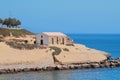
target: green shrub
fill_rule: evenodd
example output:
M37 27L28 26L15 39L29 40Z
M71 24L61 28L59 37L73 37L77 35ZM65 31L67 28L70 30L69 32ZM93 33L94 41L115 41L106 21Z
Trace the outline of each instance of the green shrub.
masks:
M64 48L63 49L63 50L68 52L69 50L70 49Z
M74 44L66 44L66 46L74 46Z
M13 48L18 49L30 49L28 50L34 49L39 47L35 44L24 44L13 42L6 42L6 44Z
M4 38L0 36L0 42L1 42L5 41L2 39Z
M0 28L0 35L6 36L10 36L10 34L11 32L13 36L17 37L27 35L33 35L35 34L29 31L24 29L10 29L4 28Z
M61 52L62 51L61 48L56 47L54 46L50 46L49 48L54 50L55 51L51 54L54 55L59 55Z

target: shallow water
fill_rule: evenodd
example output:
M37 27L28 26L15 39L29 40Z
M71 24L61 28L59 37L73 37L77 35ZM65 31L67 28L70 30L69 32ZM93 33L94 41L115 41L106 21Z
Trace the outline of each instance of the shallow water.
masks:
M24 72L25 73L12 74L0 75L0 80L120 80L120 68L111 68L113 69L109 68L103 68L99 69L94 69L78 70L68 70L58 71L42 72L26 72L28 73Z

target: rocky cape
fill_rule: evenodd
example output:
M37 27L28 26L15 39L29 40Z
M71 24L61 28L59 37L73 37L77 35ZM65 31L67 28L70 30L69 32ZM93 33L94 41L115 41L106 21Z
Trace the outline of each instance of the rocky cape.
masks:
M40 46L34 49L24 49L26 48L17 49L12 47L10 43L10 45L5 42L0 42L0 52L1 50L0 57L1 55L0 62L0 74L5 73L15 73L20 72L37 71L42 71L59 70L77 69L78 69L97 68L110 67L116 67L120 66L120 59L109 59L110 55L108 53L101 51L89 48L84 45L80 44L66 45L51 45L46 47ZM18 44L13 44L16 45L20 45Z

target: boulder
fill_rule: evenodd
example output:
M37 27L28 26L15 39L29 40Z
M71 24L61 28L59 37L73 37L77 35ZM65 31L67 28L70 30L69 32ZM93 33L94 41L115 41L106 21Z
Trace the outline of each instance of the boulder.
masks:
M91 63L90 66L91 64L91 68L99 68L101 66L97 63Z
M85 63L87 64L82 64L82 68L90 68L91 67L90 64Z
M23 71L25 72L29 72L30 70L30 68L24 68Z

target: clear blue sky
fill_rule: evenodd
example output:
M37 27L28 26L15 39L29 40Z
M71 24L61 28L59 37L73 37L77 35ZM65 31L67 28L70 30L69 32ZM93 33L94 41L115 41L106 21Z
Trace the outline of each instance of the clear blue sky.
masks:
M21 28L25 28L35 33L39 33L45 31L58 31L68 33L120 33L120 0L0 0L0 17L3 18L11 17L15 17L21 20L22 22Z

